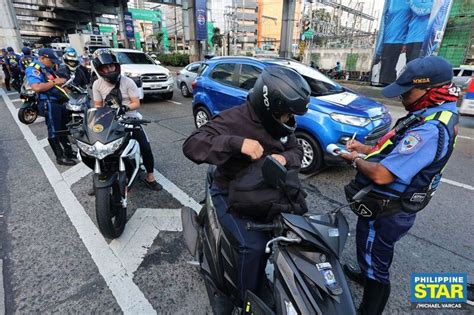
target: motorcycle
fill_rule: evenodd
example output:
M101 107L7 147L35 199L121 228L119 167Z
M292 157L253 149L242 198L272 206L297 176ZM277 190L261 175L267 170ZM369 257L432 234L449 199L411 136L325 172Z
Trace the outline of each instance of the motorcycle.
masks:
M266 272L269 296L259 296L258 292L247 291L243 303L239 299L235 270L237 253L233 238L228 235L219 222L209 191L213 180L213 171L211 167L207 174L205 204L199 214L189 208L183 208L181 213L184 238L186 246L195 259L205 283L210 303L215 314L355 314L356 312L349 288L343 273L339 260L348 235L348 224L344 216L338 209L322 214L313 214L297 215L282 212L271 224L248 223L246 229L269 232L274 236L266 245L265 253L270 254L266 268ZM277 189L283 188L287 170L271 157L266 157L262 170L266 184Z
M20 94L20 98L23 102L18 112L18 118L22 123L27 125L32 123L37 120L38 112L38 98L36 92L28 85L25 79L21 87Z
M128 193L132 187L142 168L140 148L138 142L132 138L132 131L149 122L145 120L125 117L119 113L119 108L103 107L88 109L83 121L72 122L68 124L70 134L75 141L78 148L78 158L94 171L93 180L95 192L95 198L96 216L99 229L103 236L110 239L118 238L124 230L127 218Z
M90 100L87 90L79 86L73 84L74 76L67 80L62 87L68 90L68 101L64 104L69 113L69 121L74 123L82 120L84 116L84 112L89 108ZM25 79L21 87L20 98L24 101L18 112L18 117L21 122L28 125L36 121L38 114L38 98L36 92L33 91Z

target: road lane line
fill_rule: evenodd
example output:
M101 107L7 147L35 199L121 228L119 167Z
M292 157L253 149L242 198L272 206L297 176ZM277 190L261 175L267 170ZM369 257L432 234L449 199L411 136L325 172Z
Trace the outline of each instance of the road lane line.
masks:
M81 179L89 174L92 170L83 163L79 161L79 163L72 167L67 170L61 174L64 179L69 186L70 187Z
M10 92L6 93L6 95L10 95L19 94L16 92Z
M154 173L157 181L162 185L165 190L166 190L177 200L184 206L189 207L198 212L199 212L202 206L173 183L158 171L155 169Z
M474 138L466 136L459 135L456 137L463 139L474 140Z
M40 123L45 122L45 118L43 117L39 117L31 124L36 124Z
M150 247L160 231L182 231L181 218L181 209L160 209L138 208L128 222L126 228L121 236L111 242L109 246L121 260L127 270L130 274L134 273L139 267Z
M43 148L48 146L49 145L48 138L45 138L38 141L38 142L41 147L43 147Z
M12 102L23 101L19 98L14 98L16 99L10 99Z
M182 105L182 103L170 100L167 100L167 102L179 105Z
M133 281L133 275L128 273L120 260L104 239L57 169L30 129L19 121L17 115L17 110L9 99L1 89L0 94L3 98L14 119L29 145L41 166L56 195L66 212L98 269L111 291L122 310L126 314L157 314L151 304Z
M5 314L5 297L4 290L3 273L3 261L4 260L0 259L0 314Z
M474 187L469 185L458 182L451 180L443 178L442 177L441 182L442 182L463 188L474 191Z

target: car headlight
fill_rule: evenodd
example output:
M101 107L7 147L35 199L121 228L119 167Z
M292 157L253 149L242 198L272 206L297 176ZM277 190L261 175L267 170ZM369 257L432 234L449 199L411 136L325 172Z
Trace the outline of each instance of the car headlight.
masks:
M341 114L335 113L333 113L329 115L333 120L346 124L357 126L366 126L370 121L370 119L365 117L348 115Z
M89 145L80 141L77 141L77 146L78 144L79 149L88 155L92 156L98 159L102 159L109 155L113 153L122 145L123 139L124 138L121 138L116 140L105 145L98 141L93 145Z
M124 72L124 75L128 77L140 77L140 73L126 72Z

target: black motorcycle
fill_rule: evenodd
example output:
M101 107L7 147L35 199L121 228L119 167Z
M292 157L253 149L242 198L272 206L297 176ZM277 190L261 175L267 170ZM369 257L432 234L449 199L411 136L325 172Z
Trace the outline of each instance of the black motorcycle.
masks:
M74 139L79 150L78 158L94 171L93 181L95 192L96 217L99 229L103 236L112 239L119 237L123 232L127 218L127 211L128 193L142 169L140 148L138 142L132 138L132 131L141 128L142 124L150 123L149 121L132 118L127 118L120 114L118 108L106 107L88 109L83 121L72 122L68 124L69 132Z
M32 123L37 120L38 112L38 98L36 92L28 85L26 79L21 86L20 94L20 98L23 102L18 112L18 118L22 123L27 125Z
M307 214L303 216L283 213L278 216L273 223L267 224L248 223L247 229L258 231L270 231L274 237L266 244L265 252L270 255L266 266L267 284L270 296L259 296L257 292L246 291L245 302L239 301L235 269L237 253L233 238L228 236L218 220L209 191L213 178L213 169L209 169L207 178L205 204L199 214L188 208L182 209L182 221L184 237L187 248L196 259L205 283L210 303L215 314L355 314L356 312L349 288L343 273L339 260L348 235L348 224L343 214L337 210L322 214ZM265 184L280 190L285 185L286 169L270 157L267 157L262 168Z

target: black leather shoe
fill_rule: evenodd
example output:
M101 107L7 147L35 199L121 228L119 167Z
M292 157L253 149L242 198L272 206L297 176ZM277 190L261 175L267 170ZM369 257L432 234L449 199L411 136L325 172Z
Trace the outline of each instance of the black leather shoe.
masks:
M350 264L344 264L343 266L343 270L346 276L351 280L357 283L362 286L365 286L366 280L366 278L360 270L354 266Z
M57 164L67 166L72 166L77 164L77 162L71 159L62 157L56 159L57 163Z

